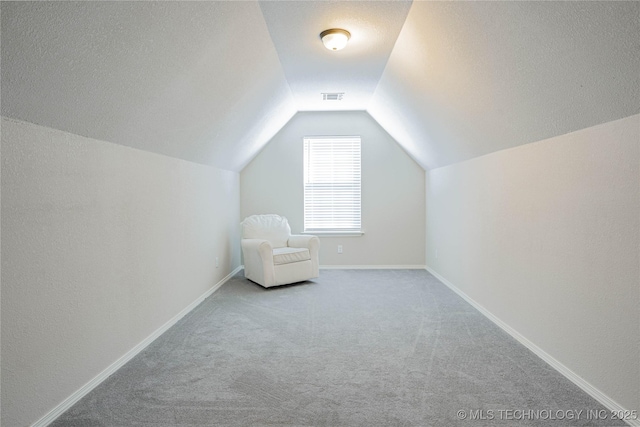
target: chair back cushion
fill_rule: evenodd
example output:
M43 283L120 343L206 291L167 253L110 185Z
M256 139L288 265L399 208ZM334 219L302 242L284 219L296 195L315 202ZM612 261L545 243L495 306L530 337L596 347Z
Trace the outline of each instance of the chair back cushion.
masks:
M264 215L253 215L248 217L241 223L242 227L242 238L247 239L261 239L268 240L274 248L286 247L291 231L290 227L286 218L275 214L266 214Z

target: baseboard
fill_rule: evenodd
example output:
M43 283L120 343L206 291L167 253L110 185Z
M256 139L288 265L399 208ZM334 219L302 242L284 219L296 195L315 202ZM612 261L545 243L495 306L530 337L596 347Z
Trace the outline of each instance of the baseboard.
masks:
M427 267L424 265L320 265L319 268L322 269L418 269L423 270Z
M611 411L624 413L625 409L615 401L597 388L571 370L518 332L475 301L438 273L426 265L426 270L457 294L487 318L523 345L580 388ZM640 427L640 418L633 420L624 420L629 426Z
M218 289L238 272L243 268L239 266L181 311L175 316L121 357L96 376L50 411L32 425L32 427L44 427L48 425L95 388L116 371L143 350L166 331Z

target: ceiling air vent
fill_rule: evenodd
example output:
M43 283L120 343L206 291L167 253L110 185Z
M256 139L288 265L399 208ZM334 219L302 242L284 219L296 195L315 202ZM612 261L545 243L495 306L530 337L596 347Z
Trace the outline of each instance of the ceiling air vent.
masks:
M326 101L339 101L343 99L343 97L344 93L322 93L323 100Z

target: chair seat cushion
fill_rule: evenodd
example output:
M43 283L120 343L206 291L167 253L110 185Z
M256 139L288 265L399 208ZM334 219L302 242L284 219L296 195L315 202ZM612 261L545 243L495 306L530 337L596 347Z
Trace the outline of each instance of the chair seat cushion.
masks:
M311 259L309 250L306 248L280 247L282 248L273 248L273 257L274 265L279 265L293 263L307 260Z

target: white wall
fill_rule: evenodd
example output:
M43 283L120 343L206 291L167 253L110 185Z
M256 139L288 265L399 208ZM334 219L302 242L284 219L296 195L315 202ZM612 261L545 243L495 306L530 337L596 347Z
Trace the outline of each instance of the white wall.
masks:
M468 296L576 374L623 407L640 411L640 169L640 115L630 117L430 171L427 181L427 265Z
M33 423L160 327L232 271L239 263L239 174L9 119L2 118L2 425L6 427L23 426ZM215 256L220 257L220 268L215 267Z
M362 223L365 234L359 237L321 237L320 265L424 265L425 194L424 179L425 173L366 112L303 112L297 114L270 142L242 172L240 177L241 211L242 217L263 213L275 213L288 217L293 234L303 232L303 137L323 135L360 135L362 139ZM337 244L343 244L344 254L337 254Z

